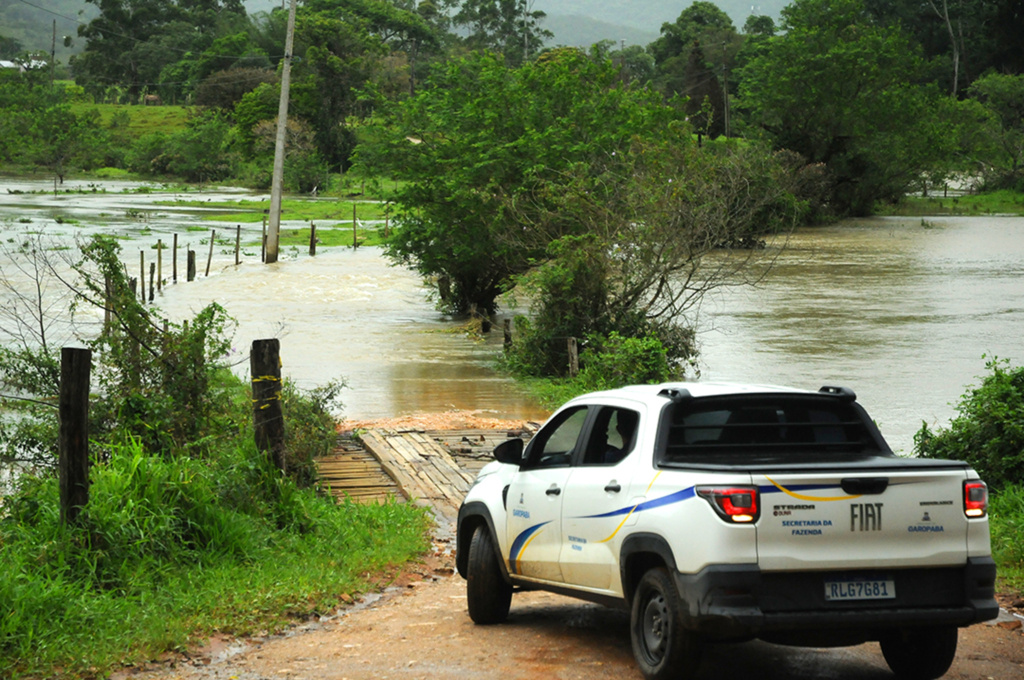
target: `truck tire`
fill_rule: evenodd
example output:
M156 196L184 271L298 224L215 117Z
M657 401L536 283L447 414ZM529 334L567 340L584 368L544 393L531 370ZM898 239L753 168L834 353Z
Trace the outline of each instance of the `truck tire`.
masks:
M700 648L694 635L682 627L681 604L674 583L666 570L658 568L650 570L643 575L635 591L631 611L631 637L634 656L643 675L649 680L666 680L670 678L681 680L692 677L700 662Z
M492 624L504 622L508 615L512 594L512 587L503 578L494 547L493 540L486 525L480 524L475 530L471 540L467 568L467 599L469 614L475 624Z
M902 629L884 637L880 641L881 650L886 661L893 673L901 680L934 680L944 675L951 665L956 653L958 638L958 629L953 626Z

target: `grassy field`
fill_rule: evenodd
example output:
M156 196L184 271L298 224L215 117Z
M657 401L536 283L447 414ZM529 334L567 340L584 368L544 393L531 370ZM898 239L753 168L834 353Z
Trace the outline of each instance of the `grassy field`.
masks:
M908 196L898 205L879 205L876 210L879 215L920 217L944 215L986 215L990 214L1009 215L1024 215L1024 193L1004 190L989 193L958 196L938 196L930 197Z
M146 134L154 132L175 132L185 129L186 123L190 114L190 108L179 106L149 106L105 104L75 103L70 107L74 113L79 115L94 109L99 111L101 122L104 127L109 126L115 115L124 111L129 115L130 121L127 129L130 136L136 139Z
M373 201L290 199L282 200L282 219L320 222L329 221L342 221L351 226L354 208L357 221L380 221L385 219L387 207L384 203ZM205 218L211 220L244 223L260 223L269 210L270 200L257 201L247 200L212 202L180 199L173 201L156 202L158 205L207 209L216 208L237 212L222 213Z

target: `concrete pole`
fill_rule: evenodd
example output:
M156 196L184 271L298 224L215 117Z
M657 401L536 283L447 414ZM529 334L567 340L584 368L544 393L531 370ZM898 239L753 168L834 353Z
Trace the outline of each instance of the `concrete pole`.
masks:
M269 228L265 260L267 264L274 263L278 260L279 238L286 132L289 98L291 61L293 56L295 20L297 0L290 0L286 38L285 53L282 67L281 90L277 127L270 210L269 215Z

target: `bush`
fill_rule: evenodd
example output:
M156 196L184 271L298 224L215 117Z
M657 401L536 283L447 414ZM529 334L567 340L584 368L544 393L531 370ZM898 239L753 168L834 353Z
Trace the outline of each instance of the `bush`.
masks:
M1024 367L1012 368L1008 360L994 358L986 362L986 368L992 373L985 377L979 387L969 389L963 396L957 406L958 415L951 421L948 429L932 432L925 422L914 438L916 455L925 458L956 459L968 462L994 491L1009 485L1024 485Z
M204 460L149 455L135 439L113 447L108 464L92 467L90 501L76 526L60 524L58 480L52 476L25 478L18 492L5 500L0 528L0 596L0 676L54 676L60 666L64 675L106 676L104 669L191 645L195 638L217 630L230 634L249 633L336 608L340 595L366 587L359 575L409 558L425 548L426 514L412 505L338 505L281 477L253 445L250 433L224 445Z
M993 554L998 564L1000 578L1018 591L1024 591L1024 486L1012 485L1003 488L992 496L990 502L990 525Z

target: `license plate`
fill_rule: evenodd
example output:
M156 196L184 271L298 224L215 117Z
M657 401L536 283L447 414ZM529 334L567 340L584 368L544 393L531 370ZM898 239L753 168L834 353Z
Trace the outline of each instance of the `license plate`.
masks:
M857 600L870 600L891 599L895 598L895 585L893 580L879 579L859 579L855 580L834 580L825 582L825 600L830 601Z

